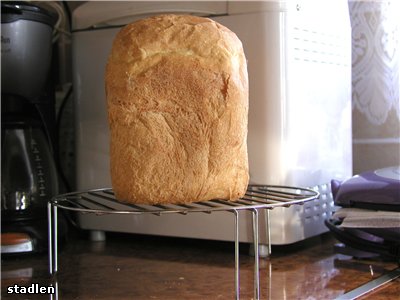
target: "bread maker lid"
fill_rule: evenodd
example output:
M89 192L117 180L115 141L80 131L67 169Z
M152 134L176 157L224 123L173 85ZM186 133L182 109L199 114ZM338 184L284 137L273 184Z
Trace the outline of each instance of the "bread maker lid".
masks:
M96 28L104 28L112 26L122 26L134 21L151 15L167 13L171 13L192 14L207 17L217 16L236 15L248 13L269 12L281 12L289 10L295 10L297 1L291 0L276 0L272 1L249 1L251 2L241 1L88 1L78 7L73 11L72 20L72 27L73 31L78 31Z

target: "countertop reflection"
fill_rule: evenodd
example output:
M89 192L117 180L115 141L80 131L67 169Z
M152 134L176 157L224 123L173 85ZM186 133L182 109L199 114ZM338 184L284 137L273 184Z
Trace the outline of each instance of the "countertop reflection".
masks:
M48 262L46 254L10 258L2 256L2 299L168 299L235 299L234 280L234 243L123 234L107 233L106 242L91 242L83 232L73 232L65 245L59 252L59 273L52 279L48 273ZM397 263L373 259L356 259L334 253L333 246L335 241L328 233L321 236L288 246L273 246L271 258L260 258L260 299L333 299L397 267ZM240 299L253 299L253 258L248 255L248 245L240 244ZM400 280L399 278L366 295L362 299L400 299ZM29 287L55 287L55 294L14 294L8 294L15 285Z

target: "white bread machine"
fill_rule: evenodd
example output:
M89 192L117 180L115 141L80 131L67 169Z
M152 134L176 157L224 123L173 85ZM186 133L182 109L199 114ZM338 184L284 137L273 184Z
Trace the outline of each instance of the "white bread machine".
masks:
M320 198L304 205L273 209L270 213L271 244L290 244L327 231L323 221L331 215L334 208L329 182L333 179L343 180L352 176L351 113L351 32L347 1L293 0L291 1L239 2L235 1L197 2L176 1L142 2L90 1L78 7L73 14L73 60L74 88L76 104L77 182L78 190L111 187L109 168L109 137L104 86L104 70L114 36L122 26L140 18L159 13L186 13L209 17L233 30L242 41L248 62L250 90L248 146L251 183L261 184L312 187L320 192ZM228 213L221 212L213 214L167 215L159 217L154 215L126 216L115 215L99 216L88 214L79 216L79 226L85 229L100 231L112 231L219 240L234 240L233 217ZM251 215L243 214L244 221L240 222L239 234L241 242L252 242ZM261 213L260 243L267 243L266 221Z

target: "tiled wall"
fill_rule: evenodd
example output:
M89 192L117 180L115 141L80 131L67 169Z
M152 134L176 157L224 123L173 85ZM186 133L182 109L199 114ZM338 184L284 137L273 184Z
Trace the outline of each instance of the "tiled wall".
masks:
M397 0L389 1L349 1L349 5L352 27L352 37L353 49L352 53L353 91L353 170L355 174L365 171L400 164L400 110L399 87L400 49L400 6Z

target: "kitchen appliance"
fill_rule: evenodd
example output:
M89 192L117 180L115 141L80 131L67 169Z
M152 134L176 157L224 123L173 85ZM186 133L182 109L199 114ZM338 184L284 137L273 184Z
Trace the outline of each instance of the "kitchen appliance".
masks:
M372 171L364 172L358 175L352 177L342 182L336 180L332 180L332 189L335 202L338 206L345 207L363 208L390 211L396 211L400 212L400 166L393 166Z
M331 178L344 179L352 175L351 115L351 32L347 1L336 1L334 5L327 5L321 0L308 1L276 1L242 2L238 1L192 2L88 2L78 7L73 13L73 80L77 112L76 124L77 156L77 188L81 190L110 187L109 162L109 138L104 87L104 70L114 37L123 25L146 16L163 13L184 13L209 17L233 30L242 41L248 62L250 98L248 144L251 184L261 184L312 187L320 193L319 199L296 207L274 209L270 212L271 244L289 244L327 231L323 221L330 217L334 208L330 185ZM91 215L80 216L78 222L82 228L97 231L114 231L221 240L234 240L230 215L219 215L195 214L188 219L177 215L158 218L151 216L113 216L106 222ZM240 236L242 242L252 242L250 214L240 222ZM267 243L267 214L261 213L260 218L260 243Z
M342 182L336 180L332 181L332 188L335 204L339 207L333 216L326 221L327 226L339 241L345 243L336 247L338 252L360 257L380 254L385 257L395 258L400 259L400 166L394 166L372 171L364 172Z
M39 252L47 249L47 202L50 198L58 193L58 184L57 173L53 155L55 119L54 98L54 92L50 78L52 43L52 32L55 19L51 13L33 4L22 2L14 2L1 1L1 8L1 86L1 121L2 129L1 152L2 159L1 176L1 254Z

